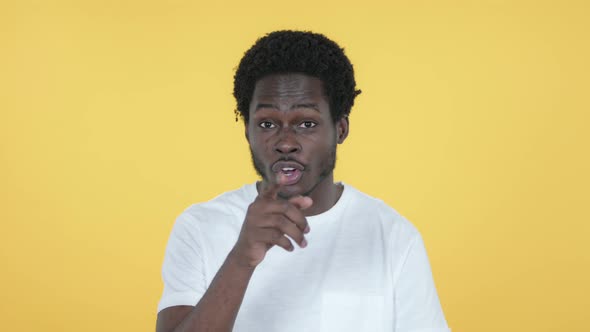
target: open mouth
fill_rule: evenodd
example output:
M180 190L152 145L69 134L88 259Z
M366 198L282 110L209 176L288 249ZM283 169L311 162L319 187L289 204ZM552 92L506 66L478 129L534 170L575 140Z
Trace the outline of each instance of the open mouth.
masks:
M284 175L285 181L284 185L293 185L297 183L301 178L304 170L304 166L299 163L295 162L287 161L280 161L275 163L272 167L272 171L277 174L280 173Z
M281 168L280 172L285 175L286 180L284 184L287 185L292 185L296 183L300 180L302 173L300 170L290 167L284 167L286 168Z

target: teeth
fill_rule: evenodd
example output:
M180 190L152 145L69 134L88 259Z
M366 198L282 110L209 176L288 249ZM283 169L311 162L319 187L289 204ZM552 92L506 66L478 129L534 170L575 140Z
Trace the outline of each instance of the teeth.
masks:
M293 168L283 168L282 170L287 172L288 171L292 171L296 169Z

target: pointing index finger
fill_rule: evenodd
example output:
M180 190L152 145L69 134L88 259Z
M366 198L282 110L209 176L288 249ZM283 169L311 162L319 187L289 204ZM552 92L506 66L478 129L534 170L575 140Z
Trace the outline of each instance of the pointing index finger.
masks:
M285 175L281 173L279 173L276 178L276 182L272 183L269 183L262 191L261 196L271 199L276 199L279 192L283 185L286 181L287 179Z

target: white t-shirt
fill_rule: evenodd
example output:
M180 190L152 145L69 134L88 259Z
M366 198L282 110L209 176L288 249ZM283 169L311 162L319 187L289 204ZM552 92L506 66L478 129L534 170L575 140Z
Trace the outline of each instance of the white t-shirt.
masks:
M319 215L307 217L311 230L306 236L308 247L301 249L296 244L293 253L276 246L272 247L255 270L247 289L234 326L234 332L295 332L314 331L345 332L350 331L449 332L434 284L428 259L421 236L412 224L382 201L371 197L344 183L344 189L338 202L329 210ZM225 193L208 202L191 205L177 219L167 244L162 273L164 284L163 294L158 306L158 312L168 307L180 305L196 305L204 293L237 240L248 207L258 195L255 184L248 184L237 190Z

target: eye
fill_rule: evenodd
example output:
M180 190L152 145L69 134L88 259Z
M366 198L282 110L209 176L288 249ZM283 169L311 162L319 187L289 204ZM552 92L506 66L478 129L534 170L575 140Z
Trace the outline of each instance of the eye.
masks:
M262 128L267 129L271 129L275 127L275 124L271 123L273 122L265 121L264 121L259 124L259 126Z
M316 126L317 124L315 122L309 121L305 121L303 122L298 126L301 128L312 128Z

